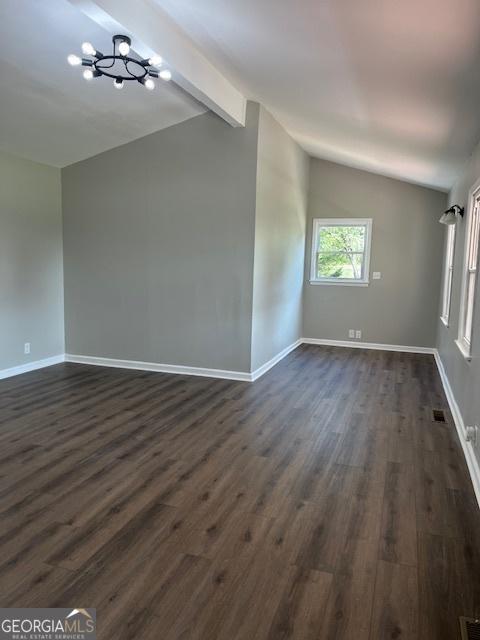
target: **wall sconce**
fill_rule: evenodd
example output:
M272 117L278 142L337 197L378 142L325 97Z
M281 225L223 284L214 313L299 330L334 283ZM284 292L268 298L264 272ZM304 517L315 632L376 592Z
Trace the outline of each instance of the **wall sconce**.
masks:
M460 207L457 203L445 211L441 217L439 221L441 224L450 225L456 224L459 218L459 217L463 217L464 213L464 207Z

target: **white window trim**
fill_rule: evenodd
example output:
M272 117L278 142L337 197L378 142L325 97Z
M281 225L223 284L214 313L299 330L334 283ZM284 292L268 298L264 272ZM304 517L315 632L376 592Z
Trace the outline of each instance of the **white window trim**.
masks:
M466 219L467 227L465 233L464 253L462 275L462 285L459 322L458 337L455 342L461 353L467 361L471 361L472 357L473 335L473 330L475 319L475 303L476 291L478 283L478 254L477 259L475 285L473 297L472 322L472 334L468 337L463 335L467 312L466 304L467 300L468 279L471 271L469 266L470 260L470 253L471 235L473 232L473 227L472 216L475 205L476 199L480 197L480 180L478 180L469 192L469 196L468 209L466 215ZM479 252L477 247L477 254Z
M365 287L369 285L371 245L372 233L372 218L313 218L311 250L310 277L309 283L313 285L342 286L356 286ZM316 277L316 272L315 268L318 231L318 226L366 226L366 231L364 255L364 277L361 279L350 279L320 278Z
M455 254L456 225L447 225L447 233L445 253L445 263L443 279L442 300L442 311L440 318L443 323L446 327L449 327L449 322L451 309L451 305L453 282L454 260Z

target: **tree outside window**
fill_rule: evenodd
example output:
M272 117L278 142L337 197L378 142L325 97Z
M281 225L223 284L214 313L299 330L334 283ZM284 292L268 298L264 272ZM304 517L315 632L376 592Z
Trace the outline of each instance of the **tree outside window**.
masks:
M337 282L364 283L368 282L368 271L371 231L371 220L314 219L312 255L312 266L311 281L332 283Z

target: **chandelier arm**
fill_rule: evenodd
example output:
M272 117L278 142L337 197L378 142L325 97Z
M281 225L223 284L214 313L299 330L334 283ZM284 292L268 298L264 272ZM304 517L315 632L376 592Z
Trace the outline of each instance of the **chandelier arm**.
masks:
M111 78L116 79L120 78L125 81L138 80L139 82L149 74L148 69L141 65L139 61L131 57L119 56L105 56L102 60L103 62L112 59L111 65L105 65L97 64L101 61L93 61L93 67L104 75ZM110 71L117 61L122 61L125 67L125 72L120 72L110 73ZM136 64L139 68L139 74L134 73L126 66L130 63Z
M139 80L143 77L145 75L139 76L137 74L133 73L129 70L128 65L130 61L128 60L124 60L124 65L127 72L131 77L136 79Z
M106 69L108 69L114 66L115 62L115 58L112 57L112 61L110 65L101 66L97 66L100 61L102 60L106 60L110 59L110 56L105 56L98 60L98 61L94 62L94 66L99 70Z

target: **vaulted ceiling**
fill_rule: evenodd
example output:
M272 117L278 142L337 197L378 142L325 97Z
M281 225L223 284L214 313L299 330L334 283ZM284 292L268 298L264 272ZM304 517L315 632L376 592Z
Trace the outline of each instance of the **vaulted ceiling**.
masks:
M480 2L474 0L253 0L153 0L183 28L214 63L222 69L247 96L261 101L305 148L314 155L443 189L451 186L480 136Z
M172 84L158 83L155 91L147 91L138 85L127 86L119 93L108 80L86 82L82 77L81 69L67 64L67 54L79 53L82 41L91 41L101 50L110 51L112 34L85 16L81 11L66 0L0 0L0 149L37 161L60 167L67 165L202 113L206 109Z
M445 190L451 187L480 137L480 2L476 0L298 0L125 0L2 0L0 7L0 148L52 165L63 166L189 118L210 108L235 127L242 124L245 97L263 103L310 154L372 171ZM85 83L78 69L67 66L65 57L87 39L106 51L116 30L138 37L140 49L165 55L177 81L148 93L137 85L117 92L109 81Z

